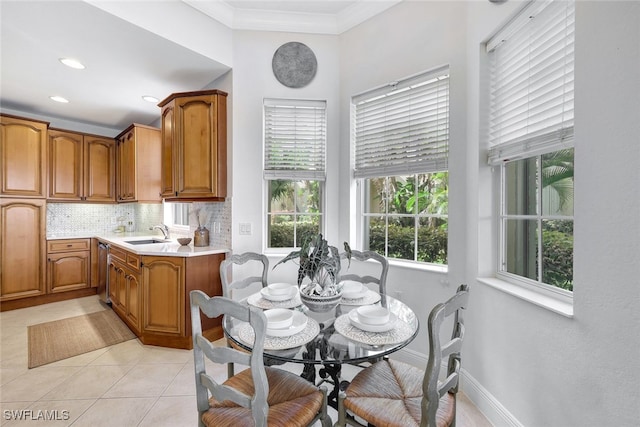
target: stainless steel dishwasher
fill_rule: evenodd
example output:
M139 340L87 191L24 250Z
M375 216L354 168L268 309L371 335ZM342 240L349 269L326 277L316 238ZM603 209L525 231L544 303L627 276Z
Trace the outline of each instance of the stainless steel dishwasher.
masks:
M97 291L99 295L100 300L105 303L110 303L109 293L108 272L108 256L109 248L108 244L100 242L98 244L98 282Z

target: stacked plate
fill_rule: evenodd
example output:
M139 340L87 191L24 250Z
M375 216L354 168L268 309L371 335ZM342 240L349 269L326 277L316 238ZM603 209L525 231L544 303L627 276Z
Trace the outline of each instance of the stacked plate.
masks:
M376 305L365 305L359 307L348 314L351 324L362 330L369 332L386 332L394 328L395 324L398 319L396 315L392 313L386 308Z
M306 315L301 312L288 309L278 308L263 311L267 320L267 330L266 332L268 336L283 337L294 335L302 331L306 326L308 319Z
M273 283L261 289L260 293L263 298L269 301L277 302L286 301L294 298L298 291L297 287L293 285L286 283Z

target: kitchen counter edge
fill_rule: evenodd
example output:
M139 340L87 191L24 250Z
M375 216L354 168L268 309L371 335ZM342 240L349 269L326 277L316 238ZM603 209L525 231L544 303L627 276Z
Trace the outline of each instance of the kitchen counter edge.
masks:
M180 245L175 238L169 239L162 243L134 245L125 242L127 241L152 239L157 240L165 240L161 237L163 236L137 233L125 233L114 235L92 234L75 235L73 236L51 235L47 235L47 240L59 240L72 239L95 238L104 243L117 246L128 251L138 255L153 256L192 257L211 255L231 252L230 248L224 248L212 246L202 247L194 247L192 242L188 245L184 246Z

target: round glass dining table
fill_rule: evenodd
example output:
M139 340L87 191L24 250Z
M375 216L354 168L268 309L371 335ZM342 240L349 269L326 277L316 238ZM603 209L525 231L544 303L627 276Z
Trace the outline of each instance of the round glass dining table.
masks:
M320 377L335 385L329 396L331 405L335 404L339 389L341 364L358 364L362 362L377 360L401 349L410 343L416 337L419 327L419 321L411 308L402 302L389 296L381 297L373 291L368 291L366 297L356 300L343 300L335 309L322 313L312 311L300 302L299 295L287 301L274 302L264 298L260 291L244 299L245 303L264 309L277 308L289 308L294 310L294 334L285 336L272 336L268 334L265 338L264 353L265 365L276 365L289 362L305 364L301 376L315 383L316 366L321 364ZM225 336L240 348L251 351L254 338L253 330L248 323L226 316L222 323ZM358 321L357 310L359 306L372 304L388 306L391 321L385 325L375 326L364 325ZM298 328L296 321L300 323Z

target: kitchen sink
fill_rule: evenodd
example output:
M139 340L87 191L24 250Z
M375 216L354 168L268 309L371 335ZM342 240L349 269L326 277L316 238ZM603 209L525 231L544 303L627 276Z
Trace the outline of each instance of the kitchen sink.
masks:
M142 240L126 241L124 242L133 245L152 244L162 243L166 243L165 241L159 240L148 239L146 240Z

